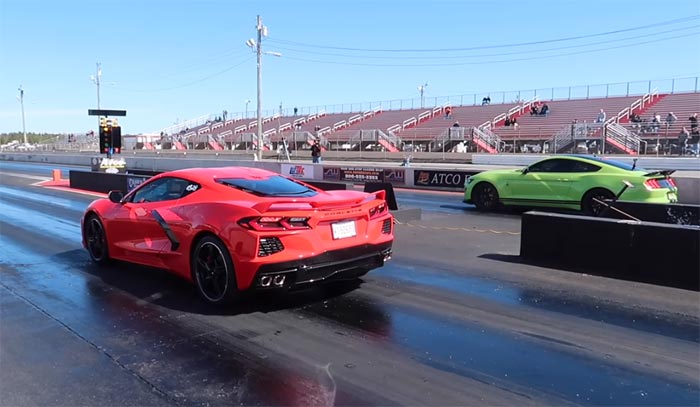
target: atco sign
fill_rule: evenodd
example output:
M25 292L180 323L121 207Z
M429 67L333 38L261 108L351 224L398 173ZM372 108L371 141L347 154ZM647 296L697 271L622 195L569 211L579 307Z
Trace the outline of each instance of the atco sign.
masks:
M421 186L456 188L463 188L466 177L472 175L476 174L476 172L448 171L416 170L414 173L414 185Z

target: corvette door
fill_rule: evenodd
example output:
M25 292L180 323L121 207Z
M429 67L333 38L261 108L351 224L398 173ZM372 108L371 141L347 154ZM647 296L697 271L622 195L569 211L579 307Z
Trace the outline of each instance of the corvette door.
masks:
M126 260L158 267L164 266L158 254L170 247L170 242L163 228L156 218L153 212L170 206L174 200L179 199L187 185L187 181L175 178L162 178L145 185L130 196L130 200L122 205L113 216L110 226L110 238L119 253L113 254Z

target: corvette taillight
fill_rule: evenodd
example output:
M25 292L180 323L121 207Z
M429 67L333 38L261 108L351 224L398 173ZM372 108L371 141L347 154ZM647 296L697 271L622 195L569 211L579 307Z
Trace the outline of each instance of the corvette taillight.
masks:
M375 218L380 216L387 211L387 206L385 202L383 202L378 205L370 209L369 212L370 218Z
M250 230L263 231L299 230L311 228L308 224L309 217L289 217L267 216L263 216L261 217L248 217L240 219L237 223L242 227Z

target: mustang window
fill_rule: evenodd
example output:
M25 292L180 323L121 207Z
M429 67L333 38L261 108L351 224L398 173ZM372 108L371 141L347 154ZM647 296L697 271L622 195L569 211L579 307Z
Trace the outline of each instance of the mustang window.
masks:
M302 184L281 176L270 176L272 177L261 179L249 179L239 178L219 179L218 182L228 186L233 187L257 196L266 197L309 197L317 195L317 191L313 190Z

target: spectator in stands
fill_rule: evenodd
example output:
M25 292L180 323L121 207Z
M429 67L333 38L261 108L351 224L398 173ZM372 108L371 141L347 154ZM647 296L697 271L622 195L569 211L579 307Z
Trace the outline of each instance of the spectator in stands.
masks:
M698 113L695 113L687 119L690 121L690 132L693 134L699 134L698 125Z
M451 116L452 108L449 106L445 108L445 118L447 119L451 118Z
M295 108L294 106L293 111L294 116L297 116L298 112L298 108L296 106Z
M319 140L315 140L313 146L312 144L311 150L312 162L315 163L321 163L321 149Z
M678 118L677 117L673 112L669 112L666 118L666 125L667 127L671 127Z
M544 115L544 116L548 115L549 109L549 107L547 103L544 103L540 109L539 114L540 115Z
M482 106L485 105L490 105L491 100L490 96L489 96L482 98Z
M539 107L537 104L533 103L530 107L530 115L539 115L540 113Z
M453 125L451 126L454 127L460 127L460 125L458 121L455 121Z
M638 128L641 127L640 123L642 123L642 120L639 114L635 112L632 112L630 115L630 122L632 123L632 127L634 128Z
M683 127L679 133L678 138L678 154L681 155L685 152L690 134L686 127Z
M652 120L651 131L657 133L658 133L660 127L661 121L661 117L659 113L655 112Z
M597 116L596 121L596 123L604 123L606 120L606 114L604 110L605 109L600 109L600 111Z

